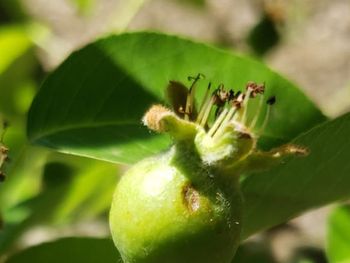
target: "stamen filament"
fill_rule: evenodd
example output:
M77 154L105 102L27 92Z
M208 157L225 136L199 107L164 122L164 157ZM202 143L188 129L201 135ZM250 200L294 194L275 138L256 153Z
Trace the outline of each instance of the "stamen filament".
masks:
M205 94L199 109L199 114L197 119L197 123L200 115L202 118L203 114L203 108L207 102L208 97L210 92L211 85L211 81L208 85L208 87Z
M255 115L254 118L249 126L250 129L254 129L254 128L256 125L260 115L258 114L261 112L263 104L264 98L264 94L262 94L259 99L259 104Z
M213 105L214 99L214 97L211 97L207 106L205 110L205 112L201 121L200 120L200 124L203 128L205 126L209 116L211 110Z
M262 124L257 133L260 136L262 134L263 130L265 130L266 127L268 122L271 109L271 106L269 105L268 104L264 120Z
M213 136L220 125L223 121L226 116L227 112L228 114L228 110L226 107L220 114L219 116L214 123L214 124L210 129L208 133L209 136Z
M238 110L237 107L232 107L228 112L226 116L222 122L220 126L217 130L213 137L214 139L222 135L224 131L224 130L229 123L232 119L237 111Z
M201 123L201 121L205 113L207 108L211 102L212 100L212 98L207 96L206 101L205 101L203 106L198 115L196 123L199 123L197 124Z
M271 106L275 103L276 99L273 95L272 97L269 98L266 103L268 104L267 108L264 121L259 130L257 133L259 136L261 135L263 130L265 130L269 119L270 118Z
M243 110L242 109L242 100L243 100L245 95L244 93L240 93L235 102L236 102L236 104L235 108L237 109L236 111L240 113L239 111ZM236 114L238 115L234 115L231 120L233 121L237 121L240 118L241 114Z
M187 97L185 109L185 114L184 119L188 121L193 112L194 99L195 89L196 85L195 85L198 81L200 79L204 77L203 75L199 73L195 78L191 77L189 77L189 80L193 79L194 80L189 90Z
M242 124L246 124L247 112L248 104L250 97L251 94L253 90L250 88L248 88L247 93L246 91L245 97L242 104L243 104L242 106L243 110L242 108L243 111L241 119Z

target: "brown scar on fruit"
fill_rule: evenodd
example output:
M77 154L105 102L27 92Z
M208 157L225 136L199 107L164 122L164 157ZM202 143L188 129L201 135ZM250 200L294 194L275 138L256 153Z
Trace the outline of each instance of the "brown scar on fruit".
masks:
M185 205L190 213L196 212L199 209L200 205L199 194L190 184L186 184L183 188L182 193L184 205Z

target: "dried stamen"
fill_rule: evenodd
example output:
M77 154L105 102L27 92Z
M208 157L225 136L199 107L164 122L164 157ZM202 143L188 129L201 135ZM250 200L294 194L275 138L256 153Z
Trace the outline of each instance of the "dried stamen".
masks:
M214 123L214 124L210 129L208 133L209 136L213 136L214 135L216 131L224 120L227 115L228 111L229 110L225 108L220 114L219 116Z
M246 120L248 104L250 97L253 91L253 89L251 88L247 88L247 91L244 97L243 103L242 104L243 112L241 117L241 121L244 125L246 121Z
M245 94L240 92L239 90L236 95L234 100L232 102L232 106L237 109L237 112L241 110L243 107L243 103L245 98ZM237 121L237 120L240 116L241 115L237 114L234 120Z
M211 86L211 82L209 82L208 86L203 99L199 109L199 112L201 112L204 106L204 104L205 104L210 93Z
M204 75L200 73L195 77L188 77L188 80L193 80L193 82L190 88L187 96L185 112L185 120L189 120L191 115L192 115L194 106L194 97L196 84L200 79L204 78Z
M276 97L274 96L272 96L267 99L266 104L268 105L266 115L265 113L265 117L263 123L260 128L258 132L259 136L261 134L263 130L265 130L266 127L269 119L270 118L271 106L275 104L276 100Z
M212 108L214 104L215 98L214 94L213 97L212 95L209 101L204 109L204 113L203 117L200 121L200 124L203 128L206 124L208 119Z
M207 94L206 95L202 103L202 106L199 113L197 118L196 123L200 124L206 111L206 110L209 106L211 102L212 98L212 97ZM209 93L210 85L207 90L207 93Z
M263 94L265 89L265 85L264 83L262 84L258 84L254 82L248 82L246 86L247 91L248 90L251 90L250 96L251 98L255 98L258 94Z
M264 96L261 96L259 99L259 103L257 108L257 114L255 114L255 115L250 125L249 124L250 129L254 129L254 128L256 125L260 115L258 113L260 113L263 105L264 100Z
M225 131L226 127L232 123L243 127L247 130L254 129L259 119L259 113L261 110L263 103L263 96L260 97L259 103L256 114L250 124L251 125L247 125L248 120L247 120L249 100L265 92L265 84L258 84L254 82L248 82L246 86L246 92L242 93L240 90L236 93L232 90L226 90L223 84L220 84L216 90L210 95L211 82L209 84L202 101L197 118L196 115L194 105L195 86L199 79L204 77L201 73L196 76L187 78L193 82L186 95L186 102L178 107L178 115L183 117L185 121L195 120L197 124L208 130L208 135L214 139L222 135ZM212 127L208 127L208 120L214 106L216 106L214 120ZM268 108L260 130L264 129L268 120L270 113L270 106ZM272 105L275 101L275 97L271 97L266 102L268 105ZM154 130L162 131L162 127L153 127ZM226 107L229 101L230 107Z
M224 89L224 85L222 84L221 83L216 91L216 92L214 100L214 105L218 106L215 112L215 118L217 118L222 111L226 103L230 98L230 92Z
M217 130L213 137L214 139L220 136L224 133L225 128L232 120L238 110L239 109L235 107L231 107L231 108L226 115L220 126Z

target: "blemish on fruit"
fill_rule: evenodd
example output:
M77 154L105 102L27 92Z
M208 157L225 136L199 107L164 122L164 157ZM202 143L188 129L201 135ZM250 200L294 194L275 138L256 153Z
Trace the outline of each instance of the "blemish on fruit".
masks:
M196 212L200 207L199 193L189 184L188 184L183 187L182 195L183 197L184 204L187 208L190 213Z

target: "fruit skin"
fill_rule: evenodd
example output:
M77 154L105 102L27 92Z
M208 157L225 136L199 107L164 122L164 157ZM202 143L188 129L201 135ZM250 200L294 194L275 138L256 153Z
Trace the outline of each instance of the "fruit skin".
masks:
M218 169L203 164L194 147L191 143L175 144L168 152L143 160L131 168L122 178L117 186L114 196L110 213L110 226L113 239L125 263L230 263L239 244L241 228L242 200L238 185L238 177L228 175Z

